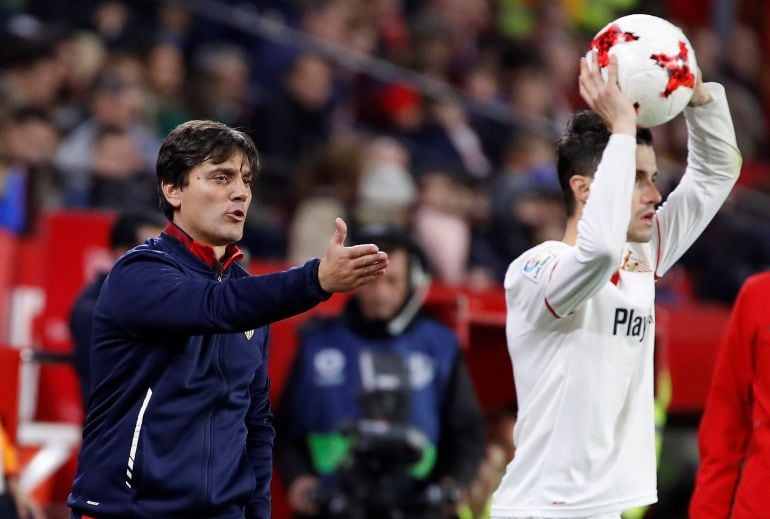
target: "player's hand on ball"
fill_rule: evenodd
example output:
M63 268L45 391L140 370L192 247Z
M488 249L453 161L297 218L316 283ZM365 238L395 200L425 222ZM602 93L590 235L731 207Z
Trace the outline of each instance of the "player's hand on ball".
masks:
M606 81L602 76L595 52L591 52L589 58L581 58L580 64L579 87L581 95L592 111L599 115L612 133L622 133L636 136L636 111L631 101L620 89L618 82L618 66L616 57L611 55L608 76ZM593 60L589 65L587 59Z
M693 91L693 95L689 103L690 106L700 106L709 103L712 99L711 95L704 85L702 79L702 73L699 67L698 67L696 75L695 84Z
M319 266L318 273L318 278L322 289L328 292L343 292L352 290L383 275L388 264L388 255L373 244L365 244L349 247L343 246L347 233L347 226L341 218L337 218L335 222L336 228Z

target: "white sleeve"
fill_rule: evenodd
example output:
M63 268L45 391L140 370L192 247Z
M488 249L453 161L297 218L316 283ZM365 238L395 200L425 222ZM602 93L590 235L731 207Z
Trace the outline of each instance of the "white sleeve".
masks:
M546 303L550 311L558 316L564 316L574 311L601 289L617 269L626 239L631 215L632 196L636 177L636 136L621 134L612 134L604 151L590 188L590 194L579 222L576 244L571 250L561 256L553 268L545 290Z
M688 155L686 171L677 187L658 210L653 231L651 260L655 261L655 275L661 276L679 259L706 227L723 203L737 180L742 162L741 154L737 147L732 121L723 85L707 82L706 86L713 99L710 103L696 107L689 107L684 110L688 129Z

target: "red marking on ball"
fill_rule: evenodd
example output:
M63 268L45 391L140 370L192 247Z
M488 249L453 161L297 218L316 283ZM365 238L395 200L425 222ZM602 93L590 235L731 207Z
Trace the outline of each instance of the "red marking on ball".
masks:
M618 43L628 42L638 40L639 36L634 35L632 32L622 31L617 24L612 24L604 31L595 37L593 41L589 44L589 49L596 50L597 52L598 63L600 67L605 67L609 65L610 61L609 52L612 47Z
M663 97L669 97L675 90L681 86L694 88L695 78L689 67L688 55L688 51L684 41L679 41L679 54L671 56L662 53L651 55L651 59L655 60L657 65L665 69L668 73L668 81L664 91L659 94Z

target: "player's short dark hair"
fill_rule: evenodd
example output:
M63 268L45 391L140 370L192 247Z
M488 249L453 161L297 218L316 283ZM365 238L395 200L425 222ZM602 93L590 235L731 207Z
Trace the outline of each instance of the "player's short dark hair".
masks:
M138 238L137 234L141 226L150 226L163 227L163 218L158 212L140 211L127 211L119 214L110 229L109 242L111 248L121 248L130 249L140 244Z
M610 132L601 118L591 110L584 110L576 113L569 122L563 136L557 144L557 170L559 181L563 194L568 217L573 215L576 208L576 201L569 183L570 178L574 175L593 177L610 136ZM637 144L652 146L652 135L649 129L643 128L638 128L636 138Z
M176 127L165 139L160 149L156 166L157 186L161 210L168 219L173 220L173 208L168 202L162 192L162 184L169 184L181 188L188 185L188 174L191 169L206 161L216 164L224 163L236 152L240 151L248 162L252 175L257 175L259 168L259 155L251 138L245 133L221 123L207 120L191 120Z

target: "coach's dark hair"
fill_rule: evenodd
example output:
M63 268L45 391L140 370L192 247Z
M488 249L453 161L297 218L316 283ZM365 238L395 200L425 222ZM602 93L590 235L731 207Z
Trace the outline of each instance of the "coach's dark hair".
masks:
M573 216L576 208L576 200L568 182L573 175L593 177L609 138L610 133L602 119L592 111L584 110L576 113L568 124L565 132L557 146L557 171L560 184L564 196L564 200L568 217ZM648 128L638 128L636 138L637 144L652 146L652 135Z
M217 165L227 160L237 151L241 151L249 164L252 175L256 175L259 170L259 155L251 138L244 133L219 122L204 120L192 120L179 125L167 136L160 149L156 166L157 186L160 208L168 219L173 220L173 208L166 199L162 190L162 184L169 184L181 188L188 185L188 174L191 169L207 160Z

